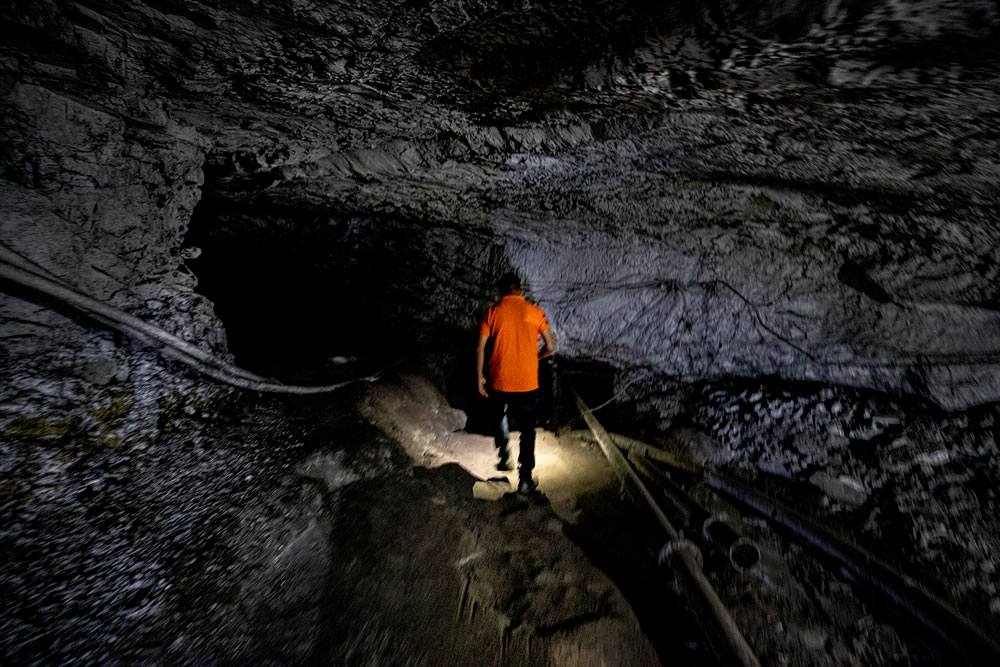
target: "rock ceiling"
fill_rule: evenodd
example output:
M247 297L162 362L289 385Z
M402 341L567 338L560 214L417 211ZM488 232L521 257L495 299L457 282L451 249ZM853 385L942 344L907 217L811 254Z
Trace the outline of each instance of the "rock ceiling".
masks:
M159 232L174 257L187 219L199 197L232 208L289 217L330 213L405 220L432 227L471 229L494 235L563 327L566 352L695 379L731 374L816 379L916 394L951 409L1000 399L1000 221L998 215L1000 88L996 2L753 1L675 2L307 2L145 0L131 3L85 0L77 2L13 2L3 10L4 168L12 203L42 190L59 216L99 227L109 219L107 192L93 202L86 188L144 184L114 210ZM184 283L157 255L148 271L129 264L120 275L161 273L160 285ZM171 205L178 224L158 220Z

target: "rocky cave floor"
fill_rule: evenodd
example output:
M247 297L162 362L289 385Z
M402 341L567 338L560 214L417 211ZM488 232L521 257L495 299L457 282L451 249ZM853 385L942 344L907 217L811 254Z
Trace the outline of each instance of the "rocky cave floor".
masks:
M465 420L424 378L394 374L326 397L281 399L240 394L179 410L163 422L160 439L133 449L83 445L69 433L23 432L9 443L0 540L10 560L2 581L6 599L18 601L0 619L5 661L20 663L43 658L87 662L217 662L369 664L704 664L713 662L668 574L654 565L663 540L639 506L622 502L620 489L596 445L578 422L538 434L539 495L529 499L510 493L511 474L496 473L490 438L462 431ZM706 465L733 471L889 560L993 634L1000 631L997 560L998 412L995 408L948 416L856 391L825 387L758 384L712 385L692 393L680 415L669 395L651 393L634 405L633 434ZM869 602L848 581L755 515L738 512L695 487L704 502L728 514L761 549L761 563L740 571L708 554L706 566L712 580L764 665L955 664L950 655L892 608Z
M958 414L946 414L918 403L851 389L800 383L739 382L707 385L689 393L690 398L679 408L675 394L649 394L636 408L657 431L681 435L672 439L701 464L731 471L750 481L760 490L828 526L920 582L927 589L971 619L990 636L1000 636L1000 605L997 551L1000 541L998 502L1000 411L996 405ZM884 638L878 644L882 659L860 652L847 661L853 664L873 664L882 660L904 664L952 662L931 646L917 647L912 625L901 618L891 623L902 637L862 614L851 631ZM836 608L848 587L843 581L816 574L815 564L793 564L794 587L817 605L812 613L803 608L803 618L851 617ZM803 620L766 619L750 617L762 634L793 630L806 645L834 635L815 634ZM760 518L741 517L746 534L769 546L776 543ZM782 544L782 557L799 552L798 545ZM751 595L767 597L767 586L757 586ZM666 412L674 415L673 421L661 419ZM711 495L705 490L700 494L711 503Z

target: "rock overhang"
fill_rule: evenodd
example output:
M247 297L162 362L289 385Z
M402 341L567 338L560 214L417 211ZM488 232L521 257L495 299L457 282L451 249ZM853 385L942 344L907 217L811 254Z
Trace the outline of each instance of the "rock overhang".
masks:
M126 6L91 1L64 12L48 6L9 13L8 22L51 34L49 41L10 43L17 90L37 85L125 117L124 143L142 147L165 124L189 129L204 154L202 197L242 211L297 211L400 220L419 229L473 230L472 244L489 235L566 328L566 351L627 365L637 358L687 380L723 374L781 374L918 394L951 409L996 399L997 307L997 135L991 128L1000 104L996 53L997 9L984 3L676 3L670 6L614 2L378 4L359 8L251 3L132 3ZM615 342L621 303L631 314L632 343ZM940 385L939 373L966 387L953 399ZM607 310L579 297L589 290L606 293ZM559 266L561 288L548 274ZM691 298L701 305L685 316Z

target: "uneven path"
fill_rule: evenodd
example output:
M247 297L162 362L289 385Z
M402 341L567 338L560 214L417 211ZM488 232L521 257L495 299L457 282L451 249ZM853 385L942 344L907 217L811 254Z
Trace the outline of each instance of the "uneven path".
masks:
M0 611L3 656L11 662L65 661L198 663L247 661L256 664L715 664L668 573L655 564L664 539L642 508L623 500L618 482L596 444L583 431L537 433L539 493L529 499L510 492L513 473L499 474L490 437L464 432L464 415L451 408L427 380L414 375L393 374L372 384L356 385L335 396L277 398L241 393L213 405L193 403L165 418L160 438L137 448L101 446L76 432L21 431L10 440L10 471L16 482L36 465L46 465L43 481L2 498L0 544L5 556L0 578L18 604ZM712 512L728 513L736 526L760 546L761 562L741 571L706 552L706 572L764 665L941 664L942 655L915 640L891 610L870 605L854 588L761 518L713 498L705 488L693 490Z
M0 581L16 603L0 610L0 662L250 663L255 664L351 663L482 664L656 664L658 657L617 584L568 535L567 522L540 495L537 504L513 498L493 502L473 497L478 478L443 458L449 447L476 469L489 466L490 439L455 431L463 422L421 378L396 376L372 385L360 385L333 396L282 398L239 393L212 405L194 402L164 419L161 437L140 447L103 446L74 431L15 433L7 445L10 474L24 489L0 497L0 548L5 554ZM551 435L541 437L543 487L559 497L557 464L600 472L598 455L579 442L572 457L552 459ZM566 490L559 511L569 518L578 510ZM30 486L28 473L45 464L47 476Z
M517 472L499 473L491 437L447 429L452 412L424 380L410 375L380 382L368 389L364 412L372 422L396 439L421 466L406 474L357 484L345 490L334 535L333 598L348 601L331 619L338 628L339 641L325 648L333 663L369 653L397 663L406 655L424 664L569 664L648 665L685 655L691 660L705 657L696 645L697 634L655 566L655 555L661 544L646 539L644 520L620 500L620 486L596 445L577 432L561 436L539 429L536 442L538 492L529 498L512 493ZM519 433L510 434L515 459Z
M385 478L345 490L335 531L330 586L338 607L329 614L328 646L323 657L336 665L362 658L388 664L590 664L655 665L658 659L629 605L610 578L591 563L584 551L566 538L565 525L545 501L524 499L512 494L496 502L475 500L470 492L476 480L454 463L432 470L417 468L412 477Z

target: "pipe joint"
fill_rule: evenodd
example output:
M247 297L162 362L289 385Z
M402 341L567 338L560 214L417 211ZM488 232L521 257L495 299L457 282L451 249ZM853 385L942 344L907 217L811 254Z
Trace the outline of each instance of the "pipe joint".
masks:
M684 537L680 537L669 541L663 546L659 554L658 560L658 564L662 565L669 562L672 557L682 552L688 553L695 561L699 568L703 567L703 556L701 551L697 545Z

